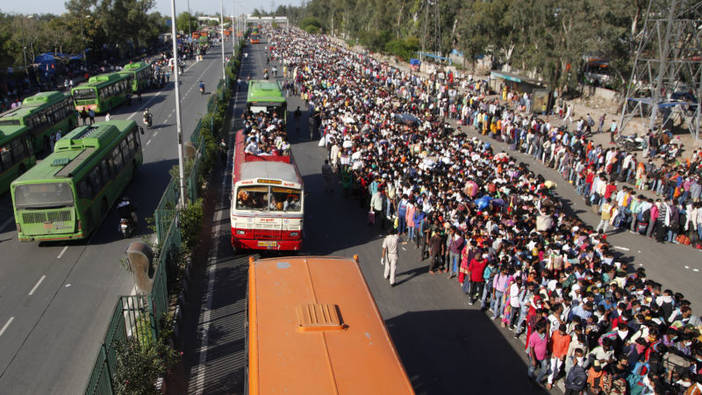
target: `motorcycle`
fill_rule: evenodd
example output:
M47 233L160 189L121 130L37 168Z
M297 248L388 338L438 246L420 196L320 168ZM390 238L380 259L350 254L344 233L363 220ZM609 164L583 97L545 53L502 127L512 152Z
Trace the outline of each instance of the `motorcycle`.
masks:
M616 143L626 151L632 151L645 150L647 147L647 142L645 138L641 138L636 134L631 135L621 135L617 138Z
M124 239L131 237L134 233L136 229L136 225L137 221L136 213L132 212L129 217L125 216L121 216L119 224L119 231L121 235Z
M150 129L152 126L152 116L149 114L147 114L143 116L143 122L146 126L146 127Z
M204 86L200 86L199 90L200 90L201 95L204 95L205 93L205 88Z

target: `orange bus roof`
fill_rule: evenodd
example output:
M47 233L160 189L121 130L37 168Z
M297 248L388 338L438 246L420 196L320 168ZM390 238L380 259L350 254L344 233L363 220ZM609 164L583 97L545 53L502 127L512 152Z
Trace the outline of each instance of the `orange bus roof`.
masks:
M251 261L249 270L249 394L289 393L294 394L412 394L413 390L358 265L353 259L333 257L283 257Z

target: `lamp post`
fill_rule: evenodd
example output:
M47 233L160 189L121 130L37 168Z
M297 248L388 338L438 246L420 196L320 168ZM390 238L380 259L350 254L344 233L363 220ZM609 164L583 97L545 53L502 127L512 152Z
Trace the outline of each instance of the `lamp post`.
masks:
M224 36L223 13L223 0L220 0L220 33L221 45L222 77L225 85L226 87L226 75L225 67L224 44Z
M172 42L174 67L175 101L177 134L178 146L179 178L179 183L180 195L179 204L181 208L185 208L185 192L184 179L183 138L180 100L179 85L179 77L177 60L178 60L177 46L176 25L175 0L171 0L171 26Z

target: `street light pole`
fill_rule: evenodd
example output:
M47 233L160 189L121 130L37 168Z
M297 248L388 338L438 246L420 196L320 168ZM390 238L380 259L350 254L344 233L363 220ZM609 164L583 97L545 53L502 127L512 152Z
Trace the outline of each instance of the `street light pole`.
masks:
M181 108L180 103L179 81L177 44L176 25L175 0L171 0L171 27L173 56L173 63L175 91L175 101L177 134L178 146L179 180L179 185L180 193L179 204L181 208L185 208L185 196L184 173L183 135L182 130Z
M223 13L223 0L220 0L220 33L221 41L222 73L222 77L225 85L226 87L226 76L225 67L224 44L224 36Z

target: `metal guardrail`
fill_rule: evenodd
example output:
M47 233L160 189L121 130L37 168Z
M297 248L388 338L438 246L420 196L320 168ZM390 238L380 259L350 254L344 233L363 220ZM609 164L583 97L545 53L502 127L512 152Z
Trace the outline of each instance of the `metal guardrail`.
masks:
M157 244L160 244L162 240L164 240L169 227L177 213L177 208L179 196L178 179L172 178L165 190L154 212L154 218L157 240Z

